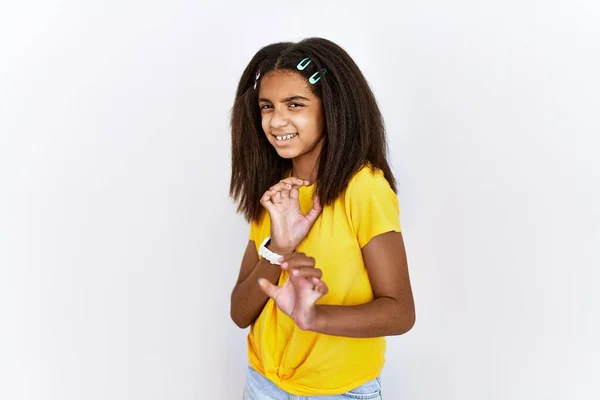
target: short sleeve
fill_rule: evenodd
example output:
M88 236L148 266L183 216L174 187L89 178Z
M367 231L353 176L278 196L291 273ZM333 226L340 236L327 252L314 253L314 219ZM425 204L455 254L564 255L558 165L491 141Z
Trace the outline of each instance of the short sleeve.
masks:
M248 239L253 241L256 242L257 226L256 222L255 221L251 221L249 227Z
M268 214L264 213L258 221L252 220L250 223L248 235L249 240L253 241L258 249L263 240L269 235L270 226L268 218L267 219Z
M371 172L368 168L360 171L350 184L347 193L347 205L350 211L350 219L361 249L375 236L391 231L401 232L400 213L398 198L381 171Z

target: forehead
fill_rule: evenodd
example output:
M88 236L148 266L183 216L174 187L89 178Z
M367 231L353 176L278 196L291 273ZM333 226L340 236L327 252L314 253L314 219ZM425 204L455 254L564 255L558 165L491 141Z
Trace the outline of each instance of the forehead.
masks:
M259 88L259 98L267 98L271 100L279 100L284 98L298 95L311 99L315 97L311 91L306 80L297 73L289 71L275 71L269 73L262 78Z

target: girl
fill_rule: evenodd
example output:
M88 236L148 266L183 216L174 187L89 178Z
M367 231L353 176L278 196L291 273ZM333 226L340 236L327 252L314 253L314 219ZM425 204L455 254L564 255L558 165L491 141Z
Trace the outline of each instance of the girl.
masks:
M321 399L381 399L380 374L384 364L385 336L402 334L413 328L415 311L400 223L395 181L387 160L387 150L383 120L370 87L356 64L342 48L326 39L310 38L297 43L277 43L261 48L241 75L232 112L232 171L230 193L250 224L249 242L244 254L238 279L231 296L231 318L241 328L251 327L248 336L249 371L244 394L245 399L289 399L298 396L317 396Z

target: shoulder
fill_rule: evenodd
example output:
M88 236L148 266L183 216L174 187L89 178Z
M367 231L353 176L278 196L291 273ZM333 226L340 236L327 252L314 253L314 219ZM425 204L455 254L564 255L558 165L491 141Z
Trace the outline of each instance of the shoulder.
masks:
M395 195L389 183L385 177L383 171L369 164L362 167L350 180L346 192L347 201L361 197L385 194L391 194Z
M350 180L345 199L345 208L347 217L357 236L358 242L362 248L374 237L380 234L391 231L401 232L400 219L399 221L400 211L397 195L381 170L367 165L357 172Z

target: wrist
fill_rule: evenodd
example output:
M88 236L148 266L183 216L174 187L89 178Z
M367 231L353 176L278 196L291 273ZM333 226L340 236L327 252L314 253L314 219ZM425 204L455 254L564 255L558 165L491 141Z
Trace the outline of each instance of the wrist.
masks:
M265 259L271 263L277 265L281 265L282 259L283 257L293 251L293 249L277 246L271 245L271 237L266 237L259 247L258 253L261 258Z
M284 256L291 253L295 250L293 247L283 247L275 245L272 241L271 241L267 243L265 247L271 251L275 253L279 254L282 256Z
M323 332L325 321L321 309L318 305L314 305L311 310L307 312L301 317L296 319L296 323L300 329L307 331L319 332Z
M326 321L325 316L324 316L322 307L319 305L315 305L314 308L314 316L310 325L310 329L311 331L320 332L324 332L325 330L325 325Z
M284 256L291 253L295 251L295 246L294 246L289 243L285 244L279 243L270 236L268 241L266 242L265 247L269 250L276 253L281 255Z

